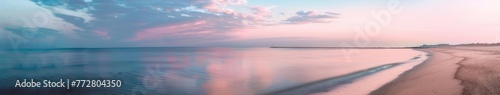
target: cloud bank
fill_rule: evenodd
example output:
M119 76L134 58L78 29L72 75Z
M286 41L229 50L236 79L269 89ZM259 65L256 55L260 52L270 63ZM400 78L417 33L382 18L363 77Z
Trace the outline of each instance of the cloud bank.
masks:
M272 23L272 19L273 15L284 15L285 13L274 12L275 5L265 6L259 6L249 5L247 0L149 0L40 0L17 0L13 1L0 1L0 3L7 6L1 6L0 11L4 12L0 16L0 27L4 32L22 36L23 31L37 34L32 36L36 38L25 38L29 41L44 39L51 39L52 43L59 43L52 46L73 47L105 47L128 46L170 46L187 45L191 44L215 42L221 40L226 40L234 38L229 33L243 29L256 27L265 25L280 24L326 23L332 18L336 18L336 13L313 11L299 11L293 16L284 20L285 23L280 22Z

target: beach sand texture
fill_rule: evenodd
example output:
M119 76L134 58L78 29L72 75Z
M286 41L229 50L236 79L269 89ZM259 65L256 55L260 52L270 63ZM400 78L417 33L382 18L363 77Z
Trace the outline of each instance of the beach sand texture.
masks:
M429 48L425 49L416 49L423 51L428 52L433 56L427 60L427 61L400 75L400 77L387 84L371 93L373 95L500 95L500 46L454 46L452 47Z

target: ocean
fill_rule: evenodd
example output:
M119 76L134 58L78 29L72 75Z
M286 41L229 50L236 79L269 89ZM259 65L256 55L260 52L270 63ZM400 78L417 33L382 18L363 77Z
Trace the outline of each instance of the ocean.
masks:
M359 49L354 53L348 53L343 49L297 48L204 48L181 47L177 48L97 48L87 49L83 48L61 49L29 50L14 50L0 52L0 94L7 94L124 94L147 95L302 95L306 94L315 95L328 95L332 94L345 95L362 95L367 94L396 78L400 74L421 63L428 58L427 53L410 49ZM15 88L16 81L25 79L38 81L45 80L120 80L120 87L100 87L32 88Z

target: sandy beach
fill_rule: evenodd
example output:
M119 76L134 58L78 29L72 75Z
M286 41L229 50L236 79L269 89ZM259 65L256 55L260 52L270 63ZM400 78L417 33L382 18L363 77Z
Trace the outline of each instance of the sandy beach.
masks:
M453 46L451 47L428 48L422 49L415 49L418 50L427 52L432 56L427 61L402 74L396 79L371 93L371 95L496 95L500 94L500 68L500 64L496 64L500 61L500 46Z

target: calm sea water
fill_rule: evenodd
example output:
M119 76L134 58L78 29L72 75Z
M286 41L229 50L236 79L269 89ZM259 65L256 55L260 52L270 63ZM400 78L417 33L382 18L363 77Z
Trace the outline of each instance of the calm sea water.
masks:
M336 87L353 83L357 80L379 72L405 63L412 60L423 61L420 57L424 55L423 52L407 49L362 49L355 53L349 54L341 49L297 49L275 48L112 48L108 49L64 49L42 50L21 50L0 52L0 94L38 94L42 93L53 94L121 94L156 95L160 94L175 95L244 95L267 94L308 94L336 89ZM70 79L121 80L122 84L120 88L72 88L68 89L64 88L14 88L15 82L22 79L49 80Z

